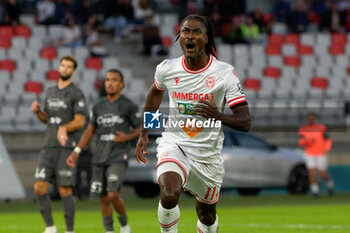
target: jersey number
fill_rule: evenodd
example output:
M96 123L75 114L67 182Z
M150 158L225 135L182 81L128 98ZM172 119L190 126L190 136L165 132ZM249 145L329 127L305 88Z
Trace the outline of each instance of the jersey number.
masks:
M45 168L39 169L40 168L36 168L35 173L35 178L38 179L45 179L46 177Z

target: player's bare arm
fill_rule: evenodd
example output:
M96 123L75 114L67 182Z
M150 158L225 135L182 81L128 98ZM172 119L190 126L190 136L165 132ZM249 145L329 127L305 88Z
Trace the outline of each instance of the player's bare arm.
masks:
M116 135L114 139L114 142L120 143L122 144L137 138L140 134L141 129L142 128L138 127L133 130L133 131L128 134L125 133L117 130Z
M67 132L72 132L80 129L84 127L85 123L85 115L81 114L75 114L73 120L64 125L62 125L58 128L57 137L57 138L59 142L62 146L65 146L66 142L68 139Z
M161 90L157 89L153 84L147 95L145 104L144 111L156 111L159 107L161 103L164 92L164 90ZM147 151L148 139L148 132L146 129L142 129L139 137L138 142L136 147L135 156L139 164L140 162L147 163L147 159L142 155L149 155L149 152Z
M47 119L48 117L47 113L42 111L41 108L41 107L40 103L36 100L32 102L31 108L32 112L36 114L37 117L41 122L46 123L47 123Z
M225 125L233 129L234 129L246 132L249 131L250 127L251 127L250 114L249 110L248 105L238 106L240 107L231 108L233 115L220 113L217 108L217 107L213 101L209 102L200 100L198 105L195 106L195 110L197 114L204 117L208 119L211 118L215 118L213 119L219 120Z
M94 125L89 124L87 128L84 132L77 146L80 150L84 148L90 141L94 134L96 129ZM75 163L79 156L79 153L78 153L74 150L69 156L66 161L67 165L71 167L75 167Z

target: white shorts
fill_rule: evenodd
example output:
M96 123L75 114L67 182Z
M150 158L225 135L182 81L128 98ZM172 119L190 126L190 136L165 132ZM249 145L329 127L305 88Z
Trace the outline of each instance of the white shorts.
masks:
M306 165L308 169L317 169L322 171L326 171L328 166L328 157L326 155L318 156L308 156L307 154L306 159Z
M184 153L184 150L175 143L169 142L162 142L157 149L158 153L157 154L158 159L157 168L157 180L161 174L171 171L178 173L182 178L182 188L186 191L188 191L195 196L198 201L208 204L215 204L219 199L221 186L224 174L224 166L223 161L219 164L205 163L194 161Z

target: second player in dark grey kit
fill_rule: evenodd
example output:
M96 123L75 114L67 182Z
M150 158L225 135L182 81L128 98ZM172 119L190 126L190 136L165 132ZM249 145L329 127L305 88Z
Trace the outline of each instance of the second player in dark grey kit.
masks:
M120 229L120 233L130 233L131 229L127 223L127 217L125 207L123 201L120 196L120 186L122 185L127 166L127 159L130 152L130 145L129 141L138 137L140 130L140 116L137 105L121 94L124 84L123 74L118 70L113 70L107 71L105 82L105 86L107 94L107 98L103 98L94 105L90 114L90 122L79 143L67 160L67 164L72 167L75 167L75 162L80 152L89 142L95 134L96 140L93 146L93 172L92 177L91 192L100 195L101 210L103 218L103 222L106 232L113 232L113 219L112 215L113 211L112 205L119 215Z
M46 91L45 103L42 111L41 106L37 101L33 102L31 108L41 122L47 123L47 130L45 135L44 144L39 156L39 161L35 173L35 180L34 190L37 196L39 208L45 222L46 226L44 233L56 233L57 229L54 225L52 217L52 210L50 200L48 194L47 195L49 183L55 183L57 186L64 205L64 213L66 224L66 233L73 232L75 210L72 195L72 188L75 178L75 171L65 163L66 159L77 143L81 134L80 129L84 126L85 122L86 108L84 95L80 89L72 82L71 78L74 74L77 66L76 60L71 56L66 56L61 59L58 71L59 71L60 78L57 85L50 88Z

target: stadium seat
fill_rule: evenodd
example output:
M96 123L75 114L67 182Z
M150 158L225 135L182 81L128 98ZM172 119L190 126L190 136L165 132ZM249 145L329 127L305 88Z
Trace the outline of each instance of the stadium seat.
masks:
M15 27L14 35L20 37L29 38L31 36L31 32L30 28L26 25L19 25Z
M17 65L17 70L21 72L28 72L32 71L33 67L32 65L32 61L29 59L24 59L19 62L17 62L16 67Z
M40 50L40 56L43 58L50 60L52 60L57 57L57 52L55 47L45 47Z
M11 41L12 47L18 49L23 49L27 47L27 43L25 38L21 37L13 37Z
M172 44L172 40L170 36L161 36L162 43L165 48L168 49L170 48Z
M344 54L345 52L345 50L344 45L342 45L332 44L329 48L329 53L334 56Z
M68 47L58 47L57 50L57 55L58 59L62 58L63 56L72 55L73 53L72 48Z
M301 57L301 61L303 66L315 67L317 63L316 62L316 57L312 55L306 55Z
M297 34L287 34L284 39L284 43L289 44L293 44L297 46L298 46L300 42L299 37L299 35Z
M346 34L340 33L335 33L331 35L331 40L332 44L340 45L344 46L347 42L347 39Z
M296 73L296 69L295 67L287 66L286 67L282 67L281 72L282 77L283 77L282 79L294 78L298 75Z
M256 78L254 78L248 77L244 79L243 84L244 88L247 89L251 89L255 91L258 91L260 89L261 85L260 80Z
M268 56L267 59L268 66L279 67L283 67L283 60L281 56L277 56L275 55L273 56Z
M267 55L280 55L281 53L281 47L278 45L272 44L270 44L266 46L265 51Z
M231 45L227 44L219 44L217 48L217 53L220 59L221 60L230 63L232 63L232 55L233 57L232 49ZM171 47L172 48L175 46Z
M270 67L265 67L263 72L264 76L276 79L279 79L280 77L280 73L281 73L279 68L275 67L274 67L268 66Z
M285 56L284 59L284 64L287 66L299 67L301 63L300 60L301 59L297 56Z
M313 53L313 47L309 45L299 45L298 47L298 51L299 55L312 55Z
M23 55L22 48L17 48L13 46L13 47L8 50L8 58L12 60L21 61L23 60Z
M322 89L324 90L328 88L328 82L327 78L323 77L322 77L317 76L313 77L311 81L311 85L313 88L317 88Z
M32 27L32 37L36 38L43 39L47 37L46 26L42 25L36 25Z
M59 74L57 70L50 70L46 72L46 79L50 81L58 81L60 77L59 78Z
M42 70L32 70L29 74L30 76L30 80L34 82L44 82L46 79L46 71Z
M99 70L102 69L103 66L101 58L95 57L90 57L86 59L85 64L86 68L91 69Z
M31 93L35 93L37 95L41 94L41 93L43 90L43 86L41 82L33 81L27 81L29 82L25 83L25 91Z
M7 70L9 72L13 72L16 68L16 64L13 60L7 59L3 60L0 60L0 69L3 70Z
M330 33L320 33L316 34L316 41L317 45L328 46L331 44L331 40Z
M0 48L7 49L9 49L11 46L11 40L7 38L0 38Z
M349 64L349 59L348 55L344 54L340 55L339 55L335 57L335 65L339 67L347 67Z
M300 42L302 45L306 45L313 46L315 45L315 38L314 34L310 33L302 33L300 36Z
M10 26L0 26L0 38L4 39L8 39L10 40L14 34L13 28Z
M281 35L276 34L273 34L269 35L268 39L268 43L274 45L282 45L283 43L283 36Z
M48 60L44 59L38 59L33 62L34 64L34 69L37 70L43 71L45 72L51 68L50 66L50 62Z
M43 40L42 38L32 37L28 39L28 45L30 49L35 49L39 50L39 48L41 48L43 44Z
M295 55L297 54L297 50L295 45L291 44L285 44L283 45L282 46L282 54L285 55Z
M350 77L350 65L347 69L347 73Z
M315 73L314 71L315 76L319 76L327 78L330 78L330 67L326 66L319 66L315 68Z

